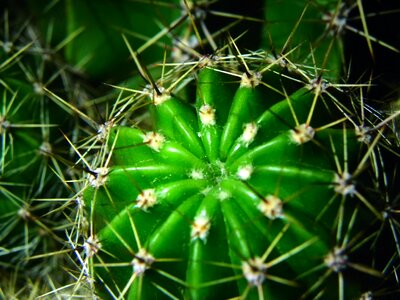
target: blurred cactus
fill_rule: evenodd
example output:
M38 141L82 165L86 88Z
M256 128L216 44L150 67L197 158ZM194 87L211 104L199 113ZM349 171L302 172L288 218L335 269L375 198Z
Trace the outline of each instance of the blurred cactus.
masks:
M67 217L72 217L73 213L70 208L72 190L68 182L71 178L67 171L65 162L74 159L75 153L69 149L62 132L70 134L77 125L78 120L48 97L48 89L59 92L63 97L71 98L73 93L78 94L71 75L59 59L59 54L53 49L51 30L46 37L40 37L34 27L12 11L5 10L1 29L0 68L0 107L1 146L0 165L0 263L6 274L1 279L1 284L10 285L2 296L6 299L16 297L20 294L35 296L48 292L56 286L67 282L68 275L64 272L60 272L60 268L68 259L63 253L66 243L65 231L74 225Z

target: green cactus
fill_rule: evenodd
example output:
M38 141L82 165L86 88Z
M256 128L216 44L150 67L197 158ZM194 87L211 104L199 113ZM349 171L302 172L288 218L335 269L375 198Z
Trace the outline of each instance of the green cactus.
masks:
M377 197L371 197L367 187L372 184L367 163L371 151L379 140L379 135L366 146L366 136L342 113L357 102L328 83L317 79L289 93L296 84L282 79L280 86L268 84L275 81L272 65L266 65L262 59L255 59L250 67L260 72L252 72L240 54L237 62L220 57L214 58L206 57L199 61L196 70L196 104L175 97L174 88L156 85L147 90L154 128L146 130L114 124L102 153L103 161L90 175L84 197L92 225L84 246L86 256L94 269L97 287L103 297L136 299L181 298L198 299L242 297L248 299L292 299L321 296L325 299L345 299L357 297L378 286L385 274L375 259L364 252L372 246L377 230L383 221L382 210L385 204ZM165 85L167 78L159 81Z

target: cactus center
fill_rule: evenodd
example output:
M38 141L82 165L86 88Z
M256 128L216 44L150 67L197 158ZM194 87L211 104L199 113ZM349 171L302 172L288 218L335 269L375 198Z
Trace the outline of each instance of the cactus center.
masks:
M211 180L215 179L215 180L219 181L225 177L226 175L226 171L224 163L220 162L222 161L218 161L215 163L211 163L209 164L210 178Z

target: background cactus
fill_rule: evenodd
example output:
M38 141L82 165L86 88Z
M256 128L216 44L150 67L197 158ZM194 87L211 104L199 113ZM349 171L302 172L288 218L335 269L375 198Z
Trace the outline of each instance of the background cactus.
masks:
M32 24L26 23L16 12L5 10L2 15L0 59L1 63L0 74L1 111L0 116L1 133L0 178L0 232L0 264L4 271L1 279L2 293L0 297L9 299L21 295L28 295L32 297L45 293L57 286L66 283L69 276L66 272L60 272L60 266L67 265L68 258L65 254L66 237L64 232L74 226L69 218L75 214L70 209L72 187L68 182L73 176L66 168L65 162L74 159L75 153L71 151L62 133L70 135L77 129L78 119L49 98L48 89L56 91L63 97L71 98L72 93L79 99L79 90L72 79L72 75L60 59L57 47L53 48L51 29L42 38ZM79 107L78 100L69 104Z
M396 82L396 74L390 66L397 57L397 40L370 25L373 18L395 16L396 8L357 1L249 1L246 11L240 1L121 2L117 5L104 1L69 1L7 3L2 23L0 60L2 159L0 216L1 220L1 265L7 271L0 281L0 297L11 298L20 295L48 297L154 298L209 298L216 297L283 298L302 298L397 297L398 242L397 198L398 164L388 163L398 158L398 134L396 130L396 90L391 83ZM364 54L361 68L355 68L359 60L351 35L362 40ZM381 71L392 75L385 80L375 88L368 76ZM384 64L379 48L392 55L389 64ZM281 12L285 5L291 7L287 16ZM365 61L369 61L367 76L360 79L366 68ZM141 17L151 20L143 29ZM130 18L121 17L121 7ZM127 62L131 59L135 61L137 68Z

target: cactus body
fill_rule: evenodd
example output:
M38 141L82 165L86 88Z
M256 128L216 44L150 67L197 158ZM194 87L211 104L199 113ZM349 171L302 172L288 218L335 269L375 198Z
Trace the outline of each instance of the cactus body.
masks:
M360 195L352 174L363 155L363 147L354 132L342 120L338 126L323 127L336 119L333 105L323 106L320 92L302 88L289 95L277 92L267 97L269 91L261 83L268 78L250 72L231 77L212 67L207 67L198 73L196 104L188 104L162 88L152 92L151 108L155 127L150 132L116 125L109 137L108 149L112 164L90 176L91 187L86 191L85 197L94 226L92 239L96 236L96 249L87 253L94 263L99 288L103 296L109 293L115 297L122 296L132 299L180 298L195 299L218 299L241 296L247 299L290 299L322 293L326 299L358 296L368 287L363 277L380 276L366 256L360 263L368 272L355 279L350 276L353 244L361 243L368 231L363 224L379 222L380 216L373 204ZM347 283L343 287L343 276Z

